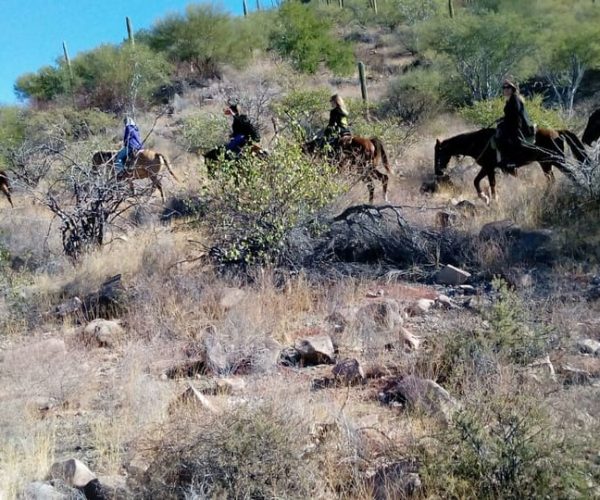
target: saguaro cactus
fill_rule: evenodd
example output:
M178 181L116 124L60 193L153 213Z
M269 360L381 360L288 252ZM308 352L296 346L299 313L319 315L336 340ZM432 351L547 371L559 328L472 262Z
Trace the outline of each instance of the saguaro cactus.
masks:
M126 17L126 22L128 37L129 43L133 46L135 42L134 37L131 21L129 17Z
M358 64L359 78L362 98L365 105L365 113L368 120L369 116L369 110L368 108L369 104L368 99L368 95L366 81L366 77L365 66L363 62L359 62Z
M454 13L453 0L448 0L449 17L452 18L454 18Z
M69 84L71 93L71 97L73 101L73 105L75 104L74 91L74 80L72 68L70 58L68 52L67 46L65 41L63 41L63 50L65 61L67 67L69 78Z

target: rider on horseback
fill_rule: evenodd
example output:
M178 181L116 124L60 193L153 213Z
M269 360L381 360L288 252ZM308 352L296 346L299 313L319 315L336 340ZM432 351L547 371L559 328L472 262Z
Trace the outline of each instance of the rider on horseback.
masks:
M348 113L341 95L336 94L330 97L330 103L332 107L330 113L329 122L323 133L324 139L330 146L335 147L338 141L343 142L351 137L351 132L348 125Z
M140 136L139 129L133 119L125 116L124 121L125 128L123 142L124 146L118 153L115 159L115 170L118 175L124 171L126 164L131 162L136 156L139 151L143 149L143 144Z
M504 117L498 121L495 137L495 142L498 162L500 166L508 170L515 170L519 152L526 143L533 143L535 134L535 129L529 118L522 98L516 84L509 80L505 80L502 86L503 92L506 102L504 109Z
M233 116L232 131L230 135L230 141L225 145L225 149L236 155L240 154L243 147L250 143L258 143L260 140L260 135L256 127L252 124L247 115L240 113L238 104L232 103L224 110L224 114L228 116Z

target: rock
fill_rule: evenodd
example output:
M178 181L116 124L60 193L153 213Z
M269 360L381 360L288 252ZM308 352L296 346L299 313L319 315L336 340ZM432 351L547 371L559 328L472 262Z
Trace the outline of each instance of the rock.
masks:
M534 361L523 368L525 376L536 382L541 383L544 381L556 382L556 375L554 367L547 354L545 357Z
M104 282L97 291L89 294L84 297L82 307L82 311L86 319L91 320L97 318L103 318L108 319L121 316L125 312L126 300L126 296L124 287L121 280L122 276L120 273L111 277Z
M436 213L436 222L439 227L444 228L450 227L457 223L458 217L456 213L447 210L443 210Z
M472 217L476 215L477 211L477 208L475 204L467 200L462 200L460 201L452 199L452 203L454 208L460 211L464 214Z
M413 461L406 461L398 462L381 467L370 477L368 481L372 494L374 500L386 500L394 498L408 498L417 495L421 489L422 485L418 471L418 465Z
M82 340L85 345L92 347L102 347L113 348L123 337L124 331L119 322L114 320L95 319L86 326L82 333Z
M83 303L79 297L74 297L55 307L52 313L59 318L65 318L72 315L81 310Z
M371 303L364 306L357 311L357 321L364 326L373 326L378 330L392 330L402 325L404 320L400 314L398 303L394 300L390 299L386 299L381 301Z
M244 391L246 387L246 383L245 380L239 377L224 377L216 380L216 388L218 393L222 394L226 394L239 393Z
M454 285L461 285L470 278L471 274L463 270L458 268L451 265L445 265L436 275L436 282L441 284Z
M422 340L420 337L416 336L404 327L400 327L400 336L402 343L407 345L413 350L418 350L421 344Z
M301 354L297 349L293 347L289 347L282 350L279 357L279 363L283 366L287 366L291 367L300 365L301 361Z
M416 302L410 305L406 310L407 314L410 316L419 316L423 315L428 312L435 302L434 300L422 298Z
M333 326L336 333L341 333L346 330L346 328L356 321L357 314L359 309L355 307L348 307L344 308L338 308L332 313L326 317L326 321Z
M595 355L598 355L600 350L600 344L597 340L591 339L580 339L577 343L577 348L583 353Z
M589 385L592 383L593 379L592 375L587 371L579 368L573 367L567 364L563 364L565 365L560 366L558 371L561 376L563 380L564 385Z
M206 369L215 374L219 374L226 373L230 366L227 357L227 353L220 342L215 335L209 334L203 338L204 358Z
M201 393L195 386L188 382L188 388L173 400L169 405L169 413L173 413L179 405L193 402L203 409L215 414L219 412L218 411L208 398Z
M165 370L164 374L166 378L171 379L194 377L199 374L202 374L206 372L206 366L204 357L197 357L193 359L177 361Z
M464 284L459 286L459 290L466 295L475 295L477 292L475 288L471 285L464 285Z
M18 498L23 498L26 500L71 500L77 492L76 490L70 490L70 492L62 491L67 489L65 488L59 489L45 482L39 481L35 481L26 485L23 491L23 496ZM1 494L0 490L0 498L5 498Z
M113 498L100 482L98 479L94 479L89 482L83 487L77 488L84 493L86 500L109 500Z
M243 289L227 287L222 290L220 294L219 303L220 307L227 311L233 308L242 302L242 300L246 297L246 293Z
M85 487L88 483L96 478L95 474L91 472L87 466L80 461L72 458L62 462L55 462L51 467L47 477L48 480L60 480L69 486L80 488Z
M346 385L361 383L365 380L365 374L359 362L355 359L345 359L340 361L333 367L332 372L337 382Z
M448 423L454 410L457 406L456 402L445 389L432 380L424 379L411 375L403 378L394 378L387 383L379 394L379 400L384 404L398 403L404 406L418 411L422 411L428 415L437 417Z
M455 308L458 307L454 303L447 295L441 294L437 296L435 300L435 304L439 307L441 307L447 309Z
M366 297L369 298L376 298L384 296L384 290L382 289L380 289L375 292L374 291L370 291L366 292Z
M297 340L294 347L300 355L302 365L306 366L322 364L330 364L334 362L335 353L333 343L329 335L321 335L317 336L309 337L303 339Z

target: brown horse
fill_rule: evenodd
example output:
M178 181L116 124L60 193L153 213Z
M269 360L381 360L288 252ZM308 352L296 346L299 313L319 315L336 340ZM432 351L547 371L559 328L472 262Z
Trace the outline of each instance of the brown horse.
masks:
M12 207L14 207L12 200L11 195L12 190L10 180L8 176L5 171L0 171L0 190L4 193Z
M483 193L479 183L487 175L492 197L496 200L495 179L495 169L498 165L496 151L491 144L493 138L496 132L495 128L487 128L473 132L457 135L441 142L437 139L435 147L435 170L436 180L445 178L444 171L453 156L468 156L474 159L482 168L474 180L474 185L479 197L489 203L489 197ZM551 166L555 166L567 175L572 175L565 163L564 143L566 142L579 162L583 162L587 160L584 146L575 134L567 130L556 130L539 128L536 133L535 145L521 147L516 158L515 164L519 167L534 162L538 162L550 182L554 180Z
M209 177L214 177L214 173L215 165L220 161L224 159L229 160L237 160L241 157L230 151L226 150L225 146L219 146L208 151L203 154ZM261 147L259 144L249 144L242 149L242 154L247 153L255 157L263 159L267 158L269 156L269 152Z
M366 183L369 194L369 203L373 203L374 195L374 180L379 180L382 184L384 200L388 202L387 192L389 176L376 169L380 161L389 175L392 173L383 143L376 137L367 138L360 136L352 136L348 139L344 138L339 140L329 155L329 159L341 168L345 168L358 174L360 180ZM303 152L307 154L316 154L322 150L322 139L316 138L301 145Z
M583 143L589 146L600 137L600 108L591 114L585 129L583 133L582 140Z
M176 181L179 180L173 171L166 157L162 154L149 149L143 149L138 152L132 161L131 164L117 175L117 181L128 180L133 190L133 180L150 178L153 188L159 190L161 197L164 203L164 194L159 176L158 176L163 164ZM99 151L94 153L92 160L92 164L96 167L103 165L114 167L115 159L118 152L114 151Z

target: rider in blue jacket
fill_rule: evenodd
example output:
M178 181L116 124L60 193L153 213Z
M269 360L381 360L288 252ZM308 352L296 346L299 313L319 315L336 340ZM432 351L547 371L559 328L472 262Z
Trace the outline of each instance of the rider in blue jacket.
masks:
M127 116L124 120L125 129L124 132L123 143L124 147L118 153L115 160L115 169L117 174L121 173L124 169L127 160L135 157L136 154L143 148L143 144L140 135L139 129L133 119Z

